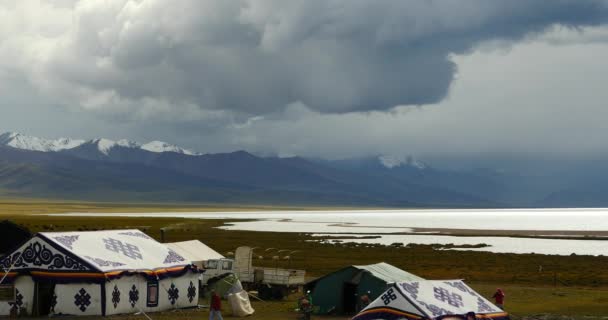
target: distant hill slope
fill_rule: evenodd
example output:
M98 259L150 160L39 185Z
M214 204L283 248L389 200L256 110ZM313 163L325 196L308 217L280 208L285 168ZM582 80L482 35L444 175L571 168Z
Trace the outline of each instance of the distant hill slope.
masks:
M323 160L298 157L285 158L256 156L245 151L213 154L202 154L160 141L142 144L126 140L95 139L91 140L65 139L50 140L14 133L0 134L0 196L45 197L68 199L119 201L177 201L235 203L359 206L435 207L588 207L608 206L608 162L599 159L583 164L571 163L546 170L528 170L526 174L516 171L473 168L465 170L448 170L431 166L417 159L382 156L340 160Z
M424 206L495 206L492 202L467 194L430 186L419 185L390 178L373 176L340 169L299 158L262 158L243 151L221 154L200 155L171 152L153 152L129 145L114 144L97 140L80 144L73 148L57 150L28 150L5 145L0 147L0 189L4 194L14 196L32 196L95 200L136 200L175 201L302 204L315 205Z

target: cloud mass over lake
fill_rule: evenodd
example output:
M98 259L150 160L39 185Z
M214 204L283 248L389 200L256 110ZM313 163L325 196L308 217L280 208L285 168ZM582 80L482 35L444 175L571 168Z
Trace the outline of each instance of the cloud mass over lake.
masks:
M408 154L457 157L507 153L553 155L603 156L607 90L603 89L608 66L604 59L608 54L608 1L348 1L328 0L298 1L145 0L79 1L26 1L0 1L0 131L12 130L51 137L160 139L208 153L244 149L265 154L295 155L334 158L380 154Z

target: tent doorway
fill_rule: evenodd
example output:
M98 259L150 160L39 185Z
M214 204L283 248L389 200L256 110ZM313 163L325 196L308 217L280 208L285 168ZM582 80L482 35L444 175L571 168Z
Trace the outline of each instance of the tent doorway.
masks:
M344 314L353 314L356 312L357 300L357 293L358 285L351 283L344 283L343 288L343 306L342 306Z
M47 281L36 281L35 284L34 298L33 313L34 316L46 316L50 314L54 292L55 287L55 283Z

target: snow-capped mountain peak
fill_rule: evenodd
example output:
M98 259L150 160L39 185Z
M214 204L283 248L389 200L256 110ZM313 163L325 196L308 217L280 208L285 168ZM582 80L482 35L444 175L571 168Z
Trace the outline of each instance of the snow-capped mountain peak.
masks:
M0 145L3 145L18 149L46 152L55 152L67 149L71 149L83 144L86 140L80 140L64 138L53 140L49 140L45 139L12 132L8 132L0 135Z
M18 149L46 152L57 152L76 148L80 146L88 145L97 150L104 155L109 156L112 149L117 147L142 150L156 153L171 152L194 156L201 155L201 153L196 152L186 149L161 141L154 141L144 144L129 140L124 139L116 141L108 139L101 138L90 140L81 140L62 138L54 140L50 140L21 134L12 132L7 132L0 135L0 146L6 146Z
M384 155L377 158L383 166L390 169L405 166L416 168L422 170L428 167L425 163L417 160L410 156L404 157L406 156L388 156Z
M173 152L188 155L201 155L199 153L170 144L160 141L152 141L141 146L141 149L148 151L157 153L168 152Z

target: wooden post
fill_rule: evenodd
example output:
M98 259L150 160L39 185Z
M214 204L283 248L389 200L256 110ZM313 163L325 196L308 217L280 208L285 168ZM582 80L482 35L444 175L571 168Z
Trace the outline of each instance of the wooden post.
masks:
M558 286L557 285L557 274L558 273L554 272L554 278L553 276L554 287Z

